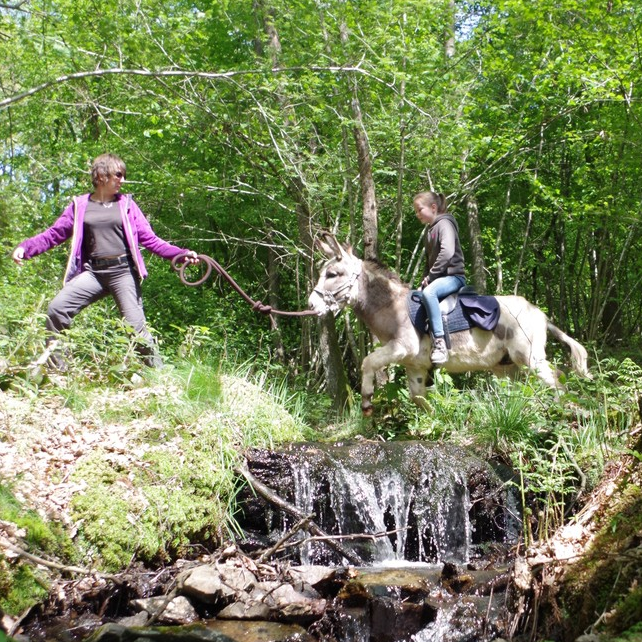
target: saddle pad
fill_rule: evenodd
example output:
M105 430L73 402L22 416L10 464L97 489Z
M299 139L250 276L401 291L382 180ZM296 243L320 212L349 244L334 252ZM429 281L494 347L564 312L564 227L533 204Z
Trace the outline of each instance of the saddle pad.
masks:
M427 313L422 303L421 294L419 290L409 291L407 300L409 316L414 327L421 334L429 333ZM455 307L448 315L442 315L445 333L448 334L467 330L471 328L471 321L465 316L458 297Z
M460 293L455 306L449 314L442 316L445 334L450 334L467 330L474 326L489 330L494 329L499 319L499 304L496 297L465 293ZM417 332L424 334L429 331L427 313L423 305L420 290L411 290L408 295L407 302L409 317Z

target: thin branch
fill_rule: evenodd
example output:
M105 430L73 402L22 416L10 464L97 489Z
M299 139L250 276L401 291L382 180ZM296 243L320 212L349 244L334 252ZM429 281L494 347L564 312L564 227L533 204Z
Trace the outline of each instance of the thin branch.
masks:
M259 480L248 470L247 466L244 465L237 468L237 472L241 474L255 491L258 494L271 503L285 512L296 517L297 519L302 520L308 518L299 509L283 499L271 489L264 484ZM345 558L351 563L359 566L363 564L363 560L354 552L346 549L336 542L315 523L311 520L306 530L311 533L324 539L325 543L337 553L341 556Z
M333 540L337 541L370 540L374 540L409 530L409 527L403 527L388 531L382 531L374 534L364 533L341 535L311 536L307 537L303 540L299 540L298 544L300 544L315 541L326 541Z
M110 580L118 584L122 584L124 580L116 575L101 573L91 569L73 566L67 566L59 563L46 560L38 556L34 555L15 545L2 536L0 536L0 546L17 554L21 557L37 565L45 566L45 567L66 572L88 575L93 575L100 578Z
M157 71L142 69L129 69L118 67L107 69L100 69L66 74L41 84L26 91L0 101L0 109L3 109L56 85L65 83L84 78L99 77L110 75L126 75L156 78L179 77L187 78L220 79L230 79L237 76L263 74L267 70L259 69L233 70L225 72L211 72L180 70L161 70ZM353 66L331 66L323 67L313 66L309 67L298 66L283 68L272 68L266 72L276 74L303 71L341 73L350 72L359 73L376 78L364 70Z
M288 541L299 531L308 527L311 520L315 515L311 514L303 519L296 523L294 527L278 540L275 545L263 551L257 560L258 563L262 563L269 557L270 557L281 548L285 546Z
M0 9L13 10L17 10L25 12L28 10L22 8L23 5L28 4L29 0L22 0L14 4L8 4L0 3Z

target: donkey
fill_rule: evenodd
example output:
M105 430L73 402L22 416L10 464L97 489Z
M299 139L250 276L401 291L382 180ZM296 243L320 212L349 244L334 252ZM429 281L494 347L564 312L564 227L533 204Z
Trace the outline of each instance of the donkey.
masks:
M393 273L374 261L362 260L355 256L350 246L342 247L331 233L325 231L316 242L317 246L328 259L321 271L319 279L309 299L309 307L320 316L330 312L337 314L348 305L382 344L363 359L361 391L363 415L371 415L376 372L389 365L398 363L405 366L411 398L421 407L425 396L428 371L432 368L430 336L416 330L408 314L407 299L410 289ZM557 373L547 359L545 349L548 332L570 348L573 368L578 374L591 378L587 365L587 352L584 347L550 322L544 312L520 296L497 296L500 308L498 323L493 331L476 328L452 334L448 360L441 367L452 373L488 370L499 375L511 375L521 366L529 367L549 387L563 389Z

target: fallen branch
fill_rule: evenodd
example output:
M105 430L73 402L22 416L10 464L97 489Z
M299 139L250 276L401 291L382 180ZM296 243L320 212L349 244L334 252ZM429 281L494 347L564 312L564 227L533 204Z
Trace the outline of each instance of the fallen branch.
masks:
M311 536L302 538L293 542L286 542L281 545L285 548L291 548L298 547L310 542L327 542L331 540L357 540L364 539L373 540L390 535L395 534L401 531L408 530L408 527L372 534L367 534L367 533L344 535L329 535L324 537L318 536Z
M263 552L261 554L257 560L258 564L263 562L281 548L299 531L308 527L309 524L314 515L309 515L295 524L295 526L276 542L276 544Z
M259 495L277 507L300 520L310 519L302 513L303 512L279 496L271 489L254 477L245 465L237 468L237 472L243 476L254 490ZM318 537L330 548L356 566L363 565L363 560L355 553L346 549L336 542L333 537L324 532L311 518L306 528L309 532Z
M38 556L34 555L15 545L2 536L0 536L0 546L15 553L21 557L35 564L60 571L88 575L93 575L102 579L110 580L117 584L123 584L124 578L115 575L102 573L91 569L73 566L67 566L59 563L46 560Z
M344 540L358 540L363 539L374 540L408 530L409 527L402 528L370 534L366 533L339 535L313 536L305 538L301 543L312 541Z

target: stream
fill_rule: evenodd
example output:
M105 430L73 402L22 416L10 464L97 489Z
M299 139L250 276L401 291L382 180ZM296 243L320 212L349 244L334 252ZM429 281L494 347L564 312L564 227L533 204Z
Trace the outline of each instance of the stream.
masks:
M506 591L511 549L518 540L521 518L510 474L456 446L421 442L377 442L365 440L341 444L294 444L283 450L252 450L246 454L248 471L278 498L312 521L323 535L310 536L311 528L296 530L299 519L246 486L240 494L238 520L243 533L229 554L186 564L162 590L146 589L151 598L135 599L123 590L118 600L120 610L104 606L115 601L112 595L102 602L102 617L89 618L85 615L31 631L30 640L121 642L175 640L230 642L487 642L505 636L509 616ZM270 558L270 566L253 561L276 543L281 543ZM171 585L181 589L171 604L162 597ZM153 599L163 603L158 616L150 618Z

